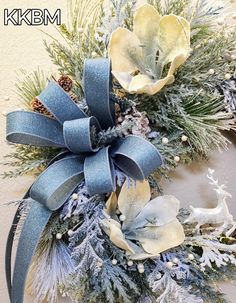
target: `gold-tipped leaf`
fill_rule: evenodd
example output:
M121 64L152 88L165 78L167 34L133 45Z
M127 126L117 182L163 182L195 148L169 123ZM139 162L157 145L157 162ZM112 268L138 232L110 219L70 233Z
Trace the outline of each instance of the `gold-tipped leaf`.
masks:
M115 220L111 219L106 219L104 220L103 221L104 231L106 232L112 242L118 247L133 254L134 254L134 252L132 248L131 248L126 240L124 235L121 229L121 225Z
M131 93L136 93L140 94L142 93L146 93L150 95L153 95L160 91L165 85L170 84L174 81L174 77L172 75L168 75L168 76L162 79L154 81L149 76L145 75L138 75L134 77L133 78L129 86L128 91Z
M113 192L110 196L106 203L106 211L109 216L114 219L116 219L117 218L116 213L118 205L118 201L117 196L115 192Z
M152 255L148 253L141 247L129 240L127 240L127 241L129 245L132 249L134 252L133 254L129 252L127 252L127 256L132 260L144 260L150 258L154 258L158 255Z

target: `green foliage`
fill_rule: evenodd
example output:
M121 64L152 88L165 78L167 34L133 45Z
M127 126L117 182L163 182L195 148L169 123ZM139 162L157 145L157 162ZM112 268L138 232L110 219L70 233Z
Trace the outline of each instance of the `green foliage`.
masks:
M14 178L26 174L33 173L38 174L44 170L47 165L53 157L54 157L58 154L59 150L54 148L41 147L37 147L28 145L17 145L13 147L14 151L8 155L4 156L5 160L4 165L9 166L14 168L14 170L6 171L2 174L2 178Z
M47 81L48 77L49 76L39 69L33 72L29 73L21 68L17 81L16 85L16 91L21 101L28 110L32 110L30 104L33 99L41 93L41 91L45 88Z
M183 16L185 12L187 7L191 2L190 0L180 0L182 1L176 0L165 0L161 10L162 15L173 14L174 12L174 14Z
M101 19L102 11L102 0L93 0L89 1L85 0L76 0L74 1L70 0L68 3L68 9L69 25L63 24L57 29L63 38L65 43L60 42L58 39L52 37L53 41L48 44L45 40L45 46L54 64L58 66L59 71L71 77L80 89L80 93L82 94L81 82L83 74L83 67L85 59L93 57L94 55L99 57L104 55L104 51L105 49L103 44L95 39L95 36L97 25Z
M5 171L2 175L3 178L12 178L24 175L24 174L33 173L37 174L44 170L47 165L52 158L59 152L59 149L46 147L38 147L27 145L12 145L14 151L4 156L5 160L4 165L9 166L14 168L14 170ZM25 70L21 70L18 77L16 85L16 91L25 109L32 111L31 101L40 94L45 87L47 83L49 76L39 69L28 74Z
M75 226L80 224L82 221L80 216L73 216L70 218L66 219L62 219L59 212L54 212L54 213L50 219L50 220L44 231L41 242L46 242L55 239L57 234L59 233L63 235L65 239L68 239L68 235L67 233L70 229L75 227Z
M139 96L139 109L146 112L152 124L153 129L157 130L164 136L169 137L172 144L163 146L159 138L153 141L162 153L168 164L174 169L173 156L178 154L183 161L196 160L200 157L207 157L213 149L226 149L229 142L220 131L223 130L230 130L233 123L233 115L225 111L224 97L222 93L218 88L219 84L224 78L226 73L233 73L236 67L235 61L228 61L224 59L224 54L226 50L231 48L235 39L235 34L233 33L226 35L224 31L207 35L207 39L202 39L195 47L190 57L177 73L175 82L161 91L156 95L151 97L143 95ZM188 149L184 146L179 146L180 136L173 140L179 132L188 136ZM214 74L209 74L209 68L214 69ZM175 150L178 145L180 150Z

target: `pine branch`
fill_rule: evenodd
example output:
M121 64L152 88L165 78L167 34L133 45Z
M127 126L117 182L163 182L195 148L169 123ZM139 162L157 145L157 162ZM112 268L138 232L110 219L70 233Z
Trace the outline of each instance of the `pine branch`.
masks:
M30 269L29 276L30 274L30 279L28 279L27 287L27 291L34 297L36 302L41 302L46 299L50 303L56 303L58 300L59 289L59 285L65 283L70 274L72 274L75 270L74 264L71 258L70 250L69 250L67 245L63 241L59 241L51 239L50 241L41 241L34 256Z
M15 150L11 153L4 156L5 161L3 163L5 166L14 167L14 170L7 171L3 172L2 177L5 178L14 178L26 174L33 173L37 174L41 172L45 168L52 158L54 158L59 152L58 148L38 147L27 145L14 145L13 147Z
M97 143L96 145L101 146L106 145L113 142L115 138L120 138L124 137L125 132L126 132L131 129L134 124L131 122L130 122L125 123L125 124L114 127L111 128L111 127L106 130L102 131L98 134Z
M159 279L155 280L153 275L152 273L149 277L149 282L153 291L153 292L157 294L157 298L156 302L163 303L173 302L194 303L203 303L203 301L201 298L194 295L188 292L188 290L183 287L179 286L176 281L172 278L168 272L167 272Z
M31 73L27 73L25 70L21 69L17 79L17 81L15 85L17 90L16 92L22 102L28 110L32 110L30 104L32 100L40 94L45 87L47 83L48 75L39 69Z
M57 38L53 37L53 41L49 44L45 42L45 47L54 63L59 67L59 71L68 75L71 77L80 89L82 89L82 81L84 61L88 58L93 57L94 55L103 57L105 49L104 45L101 41L97 41L95 33L96 33L96 29L101 19L102 9L101 0L94 0L90 1L82 0L83 1L77 0L74 1L70 0L68 3L69 20L68 25L62 24L59 28L59 32L66 42L67 43L61 43ZM82 96L82 91L79 92Z
M132 280L126 273L124 269L123 271L119 266L114 267L111 263L107 262L103 266L100 279L103 281L101 288L102 290L105 294L107 302L112 303L118 302L117 301L116 296L116 292L119 299L124 303L131 303L133 302L132 298L133 298L130 292L135 294L137 296L139 293L138 287L136 285Z

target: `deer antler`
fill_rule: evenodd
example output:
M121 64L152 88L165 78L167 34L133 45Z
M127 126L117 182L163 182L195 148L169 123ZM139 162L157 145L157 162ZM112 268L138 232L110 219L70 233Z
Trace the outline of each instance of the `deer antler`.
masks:
M220 195L223 197L232 197L231 194L224 190L228 187L225 184L219 185L219 183L218 179L214 179L213 175L215 171L214 170L209 168L208 171L207 177L211 182L208 183L216 187L214 190Z
M213 175L215 171L212 169L208 168L208 172L207 177L211 182L208 183L215 186L218 188L219 188L218 179L214 179Z

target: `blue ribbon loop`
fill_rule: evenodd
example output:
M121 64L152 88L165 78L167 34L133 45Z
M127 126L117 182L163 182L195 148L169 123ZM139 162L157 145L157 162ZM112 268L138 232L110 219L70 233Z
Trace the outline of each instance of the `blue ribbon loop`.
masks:
M45 89L37 98L48 110L48 111L52 113L59 123L63 124L66 121L82 118L86 117L86 114L81 110L79 108L73 101L69 95L53 80L51 81L50 81Z
M88 59L85 61L84 72L84 82L85 98L91 112L98 120L102 128L106 128L114 126L115 122L115 104L112 102L110 102L111 80L110 74L111 72L111 65L108 59Z
M45 206L50 210L54 211L60 208L69 197L78 185L83 179L83 168L84 156L80 155L81 156L72 155L59 160L54 163L45 170L38 178L34 183L31 188L29 194L31 198L37 201Z
M20 144L39 146L65 147L64 139L62 131L63 130L62 125L55 120L38 113L22 111L14 111L7 114L6 135L6 139L10 142Z
M80 183L83 178L90 194L91 195L108 193L115 191L115 166L122 170L126 175L134 179L143 180L162 164L162 158L157 149L148 141L143 138L131 135L121 139L116 139L111 146L97 147L92 143L91 132L92 128L96 133L115 125L115 105L110 99L111 82L110 63L109 59L90 59L85 61L84 74L84 83L85 97L90 111L93 116L89 117L75 104L67 93L54 81L50 81L48 85L38 98L42 103L53 115L55 119L36 113L23 111L10 112L7 117L7 140L14 143L41 146L48 146L65 148L68 152L64 151L55 158L50 165L38 178L32 186L29 192L29 197L36 201L36 205L30 212L25 222L20 239L15 265L11 303L23 303L24 286L27 272L33 253L52 211L59 210ZM43 228L34 229L33 219L37 222L42 222ZM21 275L21 267L26 266ZM24 249L28 250L24 257ZM9 263L5 268L10 268ZM34 239L32 243L30 238Z
M89 118L78 119L64 122L63 127L63 132L66 145L70 151L76 154L81 153L90 152L94 152L98 151L98 148L94 148L93 145L91 137L91 129L93 126L96 132L97 130L97 132L101 130L100 124L99 123L95 117L87 117Z
M162 158L158 150L148 141L141 137L136 136L132 135L128 135L125 139L120 139L116 142L116 146L113 150L112 154L114 158L115 165L121 169L128 176L135 179L139 180L143 180L153 172L154 167L156 168L162 165Z
M112 161L109 155L109 147L106 147L97 152L96 154L88 156L85 160L84 169L86 184L88 191L91 196L100 193L100 194L107 193L115 191L115 181L114 166Z

